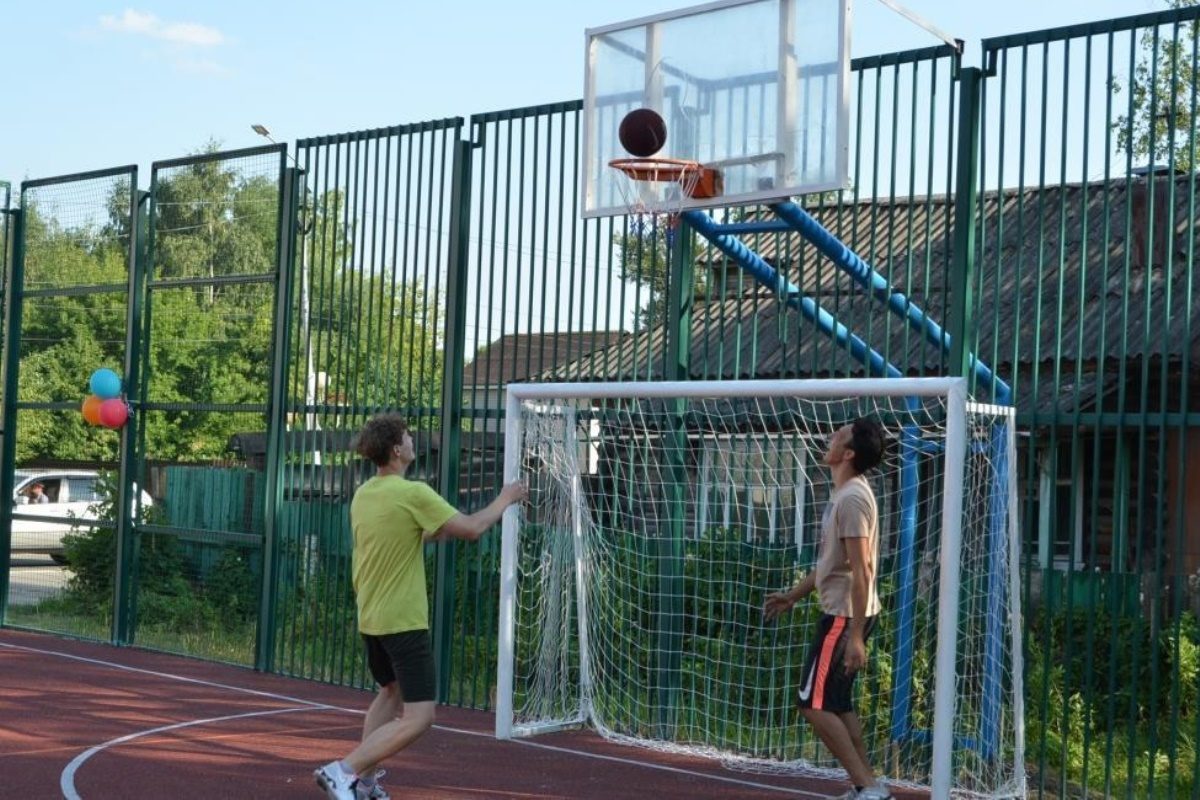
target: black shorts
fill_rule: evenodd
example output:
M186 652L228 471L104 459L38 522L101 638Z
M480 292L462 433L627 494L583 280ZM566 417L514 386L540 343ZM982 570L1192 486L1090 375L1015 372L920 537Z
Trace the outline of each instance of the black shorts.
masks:
M803 709L809 708L837 713L846 713L853 710L852 691L857 672L848 674L844 668L844 655L851 619L825 614L820 618L812 647L810 651L797 697L799 707ZM871 617L867 620L863 635L865 643L874 627L875 618Z
M407 702L421 702L436 700L435 667L428 630L417 630L379 636L362 634L366 649L368 664L374 680L382 687L398 681L402 699Z

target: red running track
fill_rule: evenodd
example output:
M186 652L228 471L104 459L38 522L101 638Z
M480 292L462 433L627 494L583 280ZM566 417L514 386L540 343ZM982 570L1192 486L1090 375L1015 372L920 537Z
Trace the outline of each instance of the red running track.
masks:
M118 648L19 631L0 629L0 796L7 798L77 798L87 800L126 798L322 798L310 774L316 766L347 753L359 738L363 712L372 697L366 692L130 648ZM745 800L828 797L846 791L845 783L750 774L726 770L710 760L665 754L610 743L587 731L572 731L505 743L493 738L493 714L441 706L435 729L390 762L385 783L394 797L445 800L492 798L496 800L690 798Z

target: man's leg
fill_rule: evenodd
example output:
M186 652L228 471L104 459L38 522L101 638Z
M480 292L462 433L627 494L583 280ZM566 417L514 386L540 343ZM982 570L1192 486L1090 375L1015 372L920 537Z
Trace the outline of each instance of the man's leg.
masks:
M418 738L432 726L435 716L435 700L415 703L401 703L397 715L374 730L343 761L357 774L361 774L381 761L402 750Z
M366 740L372 733L384 724L397 717L403 707L403 699L397 683L393 682L386 686L380 687L374 699L367 712L364 723L362 741Z
M819 737L846 771L852 783L857 786L871 786L875 784L875 778L865 758L861 756L853 737L842 716L834 712L805 708L800 711L813 727ZM861 728L858 734L861 740Z
M850 711L838 715L848 732L862 764L870 771L870 761L867 754L863 737L861 724L859 719L854 711Z
M373 733L385 724L399 716L403 707L403 698L397 682L393 681L385 686L380 687L367 712L363 728L362 742L366 741ZM361 775L368 775L373 774L375 764L369 764L360 769L354 770Z

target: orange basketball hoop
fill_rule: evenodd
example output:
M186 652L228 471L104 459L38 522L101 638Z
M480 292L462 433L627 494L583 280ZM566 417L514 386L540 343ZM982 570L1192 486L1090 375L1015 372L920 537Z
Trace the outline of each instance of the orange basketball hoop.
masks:
M634 181L661 183L667 182L679 184L681 191L681 195L693 199L715 198L723 193L723 182L721 172L715 168L707 167L699 162L665 158L624 158L611 160L609 166L620 171Z

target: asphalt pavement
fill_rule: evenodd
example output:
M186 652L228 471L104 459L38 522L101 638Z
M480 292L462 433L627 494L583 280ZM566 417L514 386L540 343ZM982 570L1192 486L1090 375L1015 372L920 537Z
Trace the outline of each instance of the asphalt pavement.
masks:
M53 596L61 591L65 585L69 576L65 568L56 564L52 560L35 557L13 557L9 577L9 606L30 605Z

